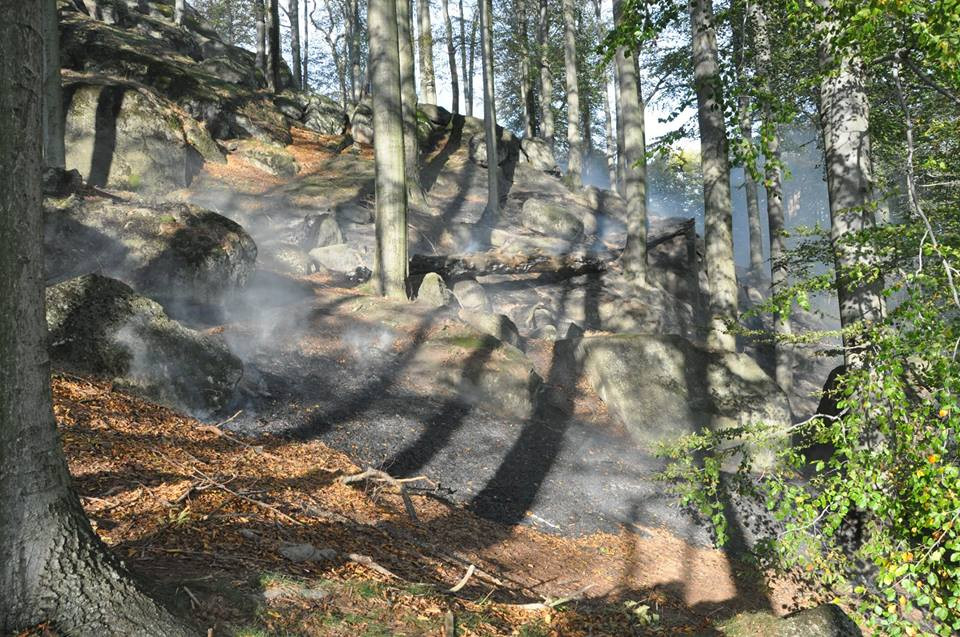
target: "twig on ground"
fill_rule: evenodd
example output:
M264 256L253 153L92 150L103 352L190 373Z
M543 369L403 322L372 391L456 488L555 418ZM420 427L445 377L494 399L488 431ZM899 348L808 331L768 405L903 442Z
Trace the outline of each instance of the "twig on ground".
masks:
M392 572L378 564L374 560L368 556L354 553L345 554L349 560L355 563L359 564L387 577L393 579L403 579Z
M397 479L385 472L369 467L361 473L348 476L343 476L338 480L345 485L364 480L370 480L388 483L398 489L403 500L404 506L409 517L414 524L420 524L411 498L405 486L406 483L421 481L433 482L424 476L420 476L409 478Z
M566 603L579 600L583 598L585 592L594 586L594 584L589 584L578 591L570 595L558 598L543 598L542 602L524 604L510 605L514 608L522 610L544 610L551 609Z
M458 581L456 585L449 589L448 588L448 592L453 593L459 592L467 583L473 574L475 570L475 566L471 563L462 579Z

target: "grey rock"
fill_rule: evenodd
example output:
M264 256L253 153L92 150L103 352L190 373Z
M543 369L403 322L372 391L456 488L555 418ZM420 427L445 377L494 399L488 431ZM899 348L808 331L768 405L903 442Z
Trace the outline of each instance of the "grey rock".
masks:
M44 169L42 180L43 196L61 197L66 197L78 191L83 185L82 177L78 170L65 170L61 168L53 167L48 167Z
M311 95L307 100L301 122L309 129L324 135L340 135L344 133L349 123L347 116L337 103L327 97L319 95Z
M358 224L368 224L372 222L374 218L374 212L372 208L351 204L338 206L336 212L336 216L340 221Z
M486 142L485 141L485 135L481 134L476 134L469 138L468 155L469 159L473 162L484 168L488 166ZM498 143L497 148L497 166L502 165L508 158L509 152L509 148L506 144Z
M291 561L301 563L301 562L322 561L336 559L337 553L334 549L319 549L311 544L303 543L305 544L288 544L280 547L279 552L285 557Z
M241 140L236 145L236 153L246 161L261 170L275 176L284 177L293 177L299 172L299 166L291 154L282 146L275 144L251 140Z
M350 128L350 134L355 142L372 146L374 137L373 122L373 114L372 107L369 101L364 101L357 104L349 118Z
M533 231L544 235L566 239L572 239L584 234L584 223L576 212L571 210L568 204L536 198L529 198L523 203L520 220L523 226Z
M450 123L452 116L450 112L440 106L429 104L418 104L418 112L432 125L437 128L441 128L445 127Z
M474 280L463 280L454 284L453 289L453 294L462 308L473 311L490 312L491 308L488 298L481 284Z
M459 313L460 319L479 331L492 336L503 342L522 350L522 339L516 326L506 315L461 309Z
M344 236L334 215L329 213L307 215L303 223L303 234L299 244L308 251L314 248L345 243Z
M51 358L57 365L83 372L114 377L116 384L155 401L188 411L199 416L207 416L225 407L243 374L243 366L220 339L188 329L168 317L158 303L137 294L128 286L118 281L97 275L86 275L46 288L46 317Z
M425 275L418 289L417 296L417 301L425 304L431 307L442 307L448 305L451 299L451 293L440 275L436 273L430 272Z
M553 152L549 145L544 139L538 138L523 138L520 143L521 147L521 153L520 157L521 161L527 163L536 170L553 173L558 173L559 171Z
M720 627L720 631L728 637L861 637L862 633L858 626L835 604L826 604L814 608L795 612L783 618L778 618L768 613L744 613L736 616Z
M331 272L342 274L352 274L364 266L362 258L358 251L346 244L338 244L313 249L309 251L309 257L312 264L317 269L322 268Z

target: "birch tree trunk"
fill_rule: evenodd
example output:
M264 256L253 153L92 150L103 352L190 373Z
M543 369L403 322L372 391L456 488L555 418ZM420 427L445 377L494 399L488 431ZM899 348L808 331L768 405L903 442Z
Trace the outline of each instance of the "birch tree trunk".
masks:
M59 20L56 0L42 0L44 81L43 86L43 138L44 164L48 167L65 168L65 117L63 111L63 106L59 41Z
M400 78L405 160L404 165L406 177L408 203L418 204L424 202L424 195L420 181L419 168L419 146L417 136L417 100L415 80L414 56L411 26L411 7L410 0L395 0L398 27Z
M398 299L406 299L407 260L407 193L405 164L405 139L401 82L400 37L398 9L407 0L368 0L369 61L372 89L375 165L376 213L376 253L372 280L379 294Z
M192 631L145 595L94 533L73 489L53 415L44 302L41 175L42 169L42 124L44 3L0 0L0 123L0 634L9 635L50 620L59 634L175 636L189 636Z
M442 13L446 32L446 43L451 80L452 104L451 113L455 114L459 113L459 85L457 69L457 61L455 47L455 37L449 13L449 4L448 0L441 0Z
M549 45L549 7L548 0L539 0L538 42L539 64L540 69L541 115L540 119L542 127L539 133L553 152L555 140L555 124L552 105L553 97L553 80L550 66Z
M616 51L615 60L618 70L621 97L620 106L623 116L621 127L623 131L623 151L626 167L624 174L624 196L626 201L627 223L627 239L624 251L620 257L625 276L632 281L642 284L646 282L646 227L647 223L646 184L647 174L646 165L644 105L640 97L641 92L635 52L622 47ZM622 0L616 0L614 7L615 21L619 22L622 14Z
M520 94L522 109L523 136L529 138L534 136L534 116L533 93L531 85L529 57L530 57L528 37L527 16L527 4L529 0L514 0L514 11L517 17L517 34L520 51Z
M831 25L831 0L816 0L826 13L825 21L819 27L823 36L820 48L821 79L819 92L820 114L831 217L831 239L835 262L841 324L842 328L850 328L861 322L871 322L882 318L884 307L881 295L882 283L878 281L867 285L858 284L849 277L849 269L869 263L871 256L866 248L844 244L851 235L875 226L875 216L873 208L871 146L869 134L869 105L863 82L865 72L858 56L849 51L835 53ZM845 361L848 366L859 364L855 338L847 336L845 340Z
M437 100L436 93L436 85L433 55L433 43L432 24L430 10L430 0L417 0L419 35L418 39L421 101L425 103L436 104Z
M288 15L290 22L291 44L291 67L294 89L299 90L303 90L303 84L301 70L301 55L300 40L299 17L299 4L298 0L288 0Z
M695 88L697 95L703 178L704 182L705 252L706 269L710 290L711 327L707 343L720 350L735 351L735 339L726 326L737 319L737 289L732 232L732 212L730 178L730 166L720 86L716 33L713 21L712 0L692 0L690 6Z
M174 11L174 18L175 22L178 26L182 26L185 12L185 0L175 0Z
M582 141L580 131L580 124L581 115L579 105L579 95L576 46L576 20L573 0L563 0L564 40L564 55L567 107L567 126L568 160L566 178L571 185L578 187L582 185Z
M266 59L267 55L266 52L267 46L266 37L266 21L264 0L255 0L254 5L254 9L256 25L256 42L257 46L255 63L257 68L263 74L265 81L270 82L267 78L268 74Z
M788 284L788 275L784 258L786 254L785 237L785 223L782 168L780 162L780 138L772 107L768 98L762 106L764 136L768 139L766 152L765 173L771 268L771 291L774 295ZM760 2L751 2L749 8L754 28L754 44L757 55L757 64L762 95L770 96L772 57L769 31L766 14ZM776 350L775 377L779 385L787 392L793 385L793 356L792 347L782 340L791 334L790 316L774 313L774 331L777 336Z
M487 163L488 200L484 215L485 220L490 224L495 219L499 212L499 176L497 127L495 99L492 31L492 5L491 0L479 0L480 4L481 51L482 63L484 116L484 121Z
M280 75L280 39L279 0L268 0L268 10L266 14L267 48L266 54L267 74L267 82L269 90L275 93L279 92L281 84Z

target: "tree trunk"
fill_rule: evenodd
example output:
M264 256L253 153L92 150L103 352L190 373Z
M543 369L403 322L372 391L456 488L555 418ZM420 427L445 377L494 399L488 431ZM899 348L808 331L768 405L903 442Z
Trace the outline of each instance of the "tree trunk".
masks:
M764 133L762 137L767 138L765 173L771 268L771 291L774 295L788 284L788 275L784 259L786 252L784 231L785 223L782 169L780 163L780 138L770 101L770 79L772 71L772 56L767 17L760 2L750 2L749 7L754 28L754 38L761 93L766 96L762 108ZM790 316L774 313L774 332L778 337L776 345L775 379L786 392L793 386L793 356L792 347L782 340L791 334Z
M72 486L53 416L44 303L41 178L42 166L42 115L44 34L44 2L0 1L0 119L0 354L0 628L0 634L15 634L49 620L60 634L85 635L108 634L112 635L187 636L191 631L139 590L118 560L112 557L91 528Z
M620 96L620 77L618 65L614 65L614 93L615 97L614 104L614 109L617 123L616 130L617 165L616 166L616 191L624 197L625 192L624 185L625 169L624 146L623 123L623 115Z
M302 90L303 86L301 70L301 55L300 40L299 17L299 4L298 0L288 0L288 15L290 22L291 44L291 68L293 80L293 85L295 90Z
M266 41L266 20L264 0L255 0L254 13L255 13L257 46L255 63L258 70L260 70L269 85L266 57L267 42Z
M603 98L605 133L606 155L609 179L610 181L610 190L616 191L616 143L613 117L610 104L610 78L609 69L604 68L603 73ZM594 0L595 17L598 25L602 27L603 23L601 5L600 0Z
M313 0L304 0L304 6L303 25L304 23L303 36L302 69L302 84L304 90L310 90L309 77L309 33L313 10Z
M461 67L461 75L464 92L464 111L468 116L472 115L472 86L473 78L472 74L468 74L466 38L465 31L466 31L464 13L463 0L459 0L460 51Z
M454 41L455 37L449 13L449 4L448 0L441 0L441 5L446 35L446 43L451 80L452 104L451 109L451 113L455 114L459 113L459 85L457 69L457 61Z
M704 184L705 256L707 276L710 288L711 327L708 342L718 349L734 351L736 346L734 334L730 333L727 324L737 320L737 287L732 234L732 212L728 148L720 89L722 81L719 72L716 34L711 0L692 0L690 6L695 88L697 95L703 178Z
M578 187L582 185L582 141L580 131L580 117L576 41L576 20L573 0L563 0L564 40L564 55L567 109L567 126L568 160L566 178L571 185Z
M347 50L348 62L350 66L349 77L350 97L355 104L360 98L360 82L361 82L359 65L360 61L359 44L359 29L358 0L348 0L345 7L345 16L347 24Z
M280 71L280 39L279 0L268 0L268 10L266 14L267 46L266 56L267 60L267 82L269 90L275 93L280 91L281 84Z
M407 203L423 203L424 195L420 181L419 168L419 147L417 135L417 100L415 80L414 56L411 26L411 7L410 0L395 0L398 26L400 78L404 141L406 184L407 182Z
M491 224L499 212L499 176L497 126L496 114L492 30L492 0L480 0L480 17L483 87L484 121L487 162L488 199L484 215L486 221Z
M519 43L520 55L520 94L522 109L523 136L529 138L534 136L534 123L533 92L530 83L529 47L527 21L527 4L529 0L514 0L514 11L517 17L518 29L517 35Z
M541 100L540 99L542 128L539 132L540 137L544 139L553 152L555 139L555 125L552 105L553 91L552 74L550 66L549 43L549 11L548 0L540 0L539 5L538 38Z
M174 11L174 18L175 22L178 26L182 26L185 12L185 0L175 0Z
M467 116L473 116L474 89L475 67L475 54L477 39L477 32L479 24L479 6L474 13L474 18L471 22L471 37L469 51L469 63L468 76L469 80L466 85L469 89L469 98L467 106Z
M424 103L437 104L435 74L434 69L432 24L430 10L430 0L417 0L419 35L418 39L421 101Z
M844 329L851 328L861 322L873 322L883 317L884 309L881 294L882 282L865 285L858 284L850 277L850 270L870 262L871 256L865 247L844 244L850 236L875 226L875 216L871 206L873 182L869 130L869 105L863 82L865 73L861 59L850 52L836 59L831 50L833 46L830 0L816 0L826 13L826 18L820 29L823 34L820 50L821 79L819 95L820 101L820 120L823 137L826 173L831 216L831 240L835 261L841 325ZM859 357L854 348L857 344L857 337L845 336L845 361L848 367L858 365Z
M368 0L369 66L372 87L376 193L376 254L372 281L381 295L406 300L407 258L407 201L405 168L405 139L401 82L400 39L398 8L407 0Z
M634 52L621 46L615 57L620 85L624 155L626 166L624 173L624 192L627 216L627 242L621 258L625 275L631 280L641 283L646 283L647 212L646 199L646 163L644 105L642 101L638 69ZM614 7L615 21L621 20L622 1L616 0Z
M43 95L43 114L44 164L49 167L65 168L65 118L63 107L59 42L59 20L56 0L42 0L43 35L44 45L43 50L44 72Z

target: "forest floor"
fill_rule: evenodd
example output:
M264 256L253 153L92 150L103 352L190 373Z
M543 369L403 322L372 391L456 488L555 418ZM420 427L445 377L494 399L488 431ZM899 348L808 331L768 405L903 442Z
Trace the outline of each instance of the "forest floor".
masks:
M751 569L714 550L696 547L655 528L563 538L520 525L506 526L480 518L464 508L435 497L421 480L405 483L414 520L396 486L372 480L344 484L340 479L363 471L344 455L320 443L266 436L250 441L112 389L109 381L57 373L53 381L55 411L75 484L97 533L153 591L214 635L444 635L452 617L458 635L578 635L715 634L718 623L743 610L772 610L778 613L800 601L797 587L783 581L770 590Z

